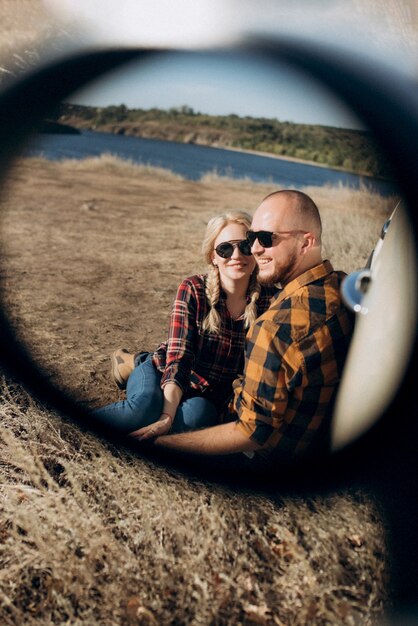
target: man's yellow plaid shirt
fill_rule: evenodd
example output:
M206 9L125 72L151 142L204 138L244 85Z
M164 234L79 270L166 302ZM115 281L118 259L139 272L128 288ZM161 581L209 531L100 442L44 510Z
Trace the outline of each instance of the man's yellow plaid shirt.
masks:
M249 330L247 336L244 375L234 382L233 408L238 416L238 426L241 432L259 444L259 452L264 456L276 455L282 459L289 459L314 448L322 435L341 375L352 331L353 319L351 313L342 304L340 289L345 273L334 271L329 261L324 261L287 284L278 294L267 311L260 316Z

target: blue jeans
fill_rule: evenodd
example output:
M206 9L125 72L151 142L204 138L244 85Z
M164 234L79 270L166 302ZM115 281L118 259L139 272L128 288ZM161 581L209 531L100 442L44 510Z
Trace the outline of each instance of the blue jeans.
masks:
M129 433L157 421L161 415L163 404L163 394L160 384L162 374L155 368L150 354L144 361L135 367L127 382L126 393L126 399L92 411L93 418L105 426L110 427L124 433ZM218 421L218 412L213 403L201 396L197 396L184 399L180 404L175 415L171 432L181 432L216 425Z

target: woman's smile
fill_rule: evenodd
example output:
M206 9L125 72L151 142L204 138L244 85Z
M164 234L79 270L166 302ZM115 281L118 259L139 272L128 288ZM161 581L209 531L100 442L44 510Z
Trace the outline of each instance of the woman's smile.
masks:
M228 283L238 281L241 283L245 280L249 281L251 275L256 265L254 256L245 254L240 248L238 244L246 240L246 229L244 225L237 223L228 223L219 234L214 243L214 251L212 257L212 263L218 267L221 283L224 289ZM216 247L223 243L227 243L232 244L234 250L230 250L230 256L224 257L216 253Z

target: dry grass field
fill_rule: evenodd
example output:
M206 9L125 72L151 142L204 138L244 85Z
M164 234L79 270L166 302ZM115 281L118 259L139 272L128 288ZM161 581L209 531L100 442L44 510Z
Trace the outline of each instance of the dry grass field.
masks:
M200 253L201 242L207 220L213 215L229 209L241 208L252 213L263 197L276 188L271 185L255 184L248 180L236 181L210 174L195 183L165 170L140 166L106 155L99 158L57 163L34 159L25 160L9 175L9 194L2 201L2 256L5 291L4 299L19 333L56 382L91 405L114 400L114 390L109 386L108 353L114 346L125 345L129 348L153 349L164 337L171 305L177 286L184 276L205 270ZM324 256L334 263L335 268L348 272L363 266L379 236L382 224L395 205L393 197L386 199L363 192L322 187L306 190L317 202L321 210L324 232Z
M222 484L160 463L154 459L100 438L40 405L14 381L3 377L0 434L1 515L0 520L0 624L200 625L254 624L286 626L378 624L385 606L390 603L389 568L383 515L371 495L356 487L340 492L299 497ZM97 406L122 396L110 381L108 355L116 346L152 350L165 335L169 310L179 280L203 268L199 251L206 220L214 214L237 207L252 212L273 186L207 176L198 182L188 181L163 170L141 167L106 156L99 159L54 163L38 159L21 160L10 175L8 187L1 201L1 247L2 297L18 334L57 386L67 390L85 406ZM319 205L323 217L325 255L339 269L349 271L363 266L379 235L381 225L395 206L395 200L343 188L305 189Z

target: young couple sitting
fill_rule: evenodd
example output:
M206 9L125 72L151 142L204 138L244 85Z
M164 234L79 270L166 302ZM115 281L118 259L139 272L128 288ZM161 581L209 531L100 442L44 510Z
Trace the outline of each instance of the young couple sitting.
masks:
M345 274L334 270L330 262L321 258L321 221L318 208L310 197L300 191L282 190L265 197L252 217L243 212L232 212L215 217L208 223L202 248L208 267L208 274L191 276L180 283L172 309L167 340L152 353L131 353L121 348L112 355L112 373L119 387L126 387L126 399L93 411L94 420L140 441L153 440L154 445L176 451L198 455L228 455L242 452L268 462L290 460L319 451L326 440L330 410L340 379L352 332L352 317L341 301L340 286Z

